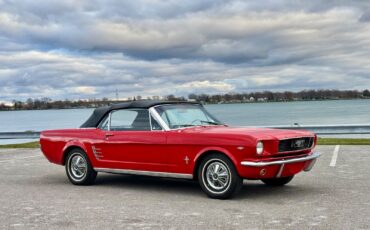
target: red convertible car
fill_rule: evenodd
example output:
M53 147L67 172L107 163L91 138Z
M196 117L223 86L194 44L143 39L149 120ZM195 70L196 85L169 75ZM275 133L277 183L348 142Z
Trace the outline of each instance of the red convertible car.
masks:
M227 198L237 193L242 187L243 179L260 180L269 185L278 186L285 185L293 179L294 175L302 171L309 171L313 166L319 154L312 151L316 144L316 135L306 131L285 130L258 128L252 128L230 127L222 123L207 111L201 104L186 102L170 102L145 100L122 103L95 109L92 115L80 128L42 131L40 140L42 152L50 162L65 166L67 176L72 183L78 185L93 184L98 172L130 174L152 176L177 178L197 180L203 190L209 197L223 199Z

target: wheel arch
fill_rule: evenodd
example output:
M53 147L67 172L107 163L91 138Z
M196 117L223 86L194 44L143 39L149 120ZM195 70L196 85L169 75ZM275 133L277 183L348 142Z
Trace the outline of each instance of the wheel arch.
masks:
M68 153L73 149L79 149L83 151L87 154L87 150L85 146L81 143L77 141L70 141L72 142L68 142L63 149L62 154L62 162L61 160L62 165L65 165L65 161Z
M212 154L219 153L217 154L221 154L225 156L233 163L236 170L238 173L237 166L237 161L233 155L226 149L217 147L209 148L204 149L198 153L194 159L194 163L193 174L193 179L196 180L197 180L198 175L197 171L200 165L204 158Z

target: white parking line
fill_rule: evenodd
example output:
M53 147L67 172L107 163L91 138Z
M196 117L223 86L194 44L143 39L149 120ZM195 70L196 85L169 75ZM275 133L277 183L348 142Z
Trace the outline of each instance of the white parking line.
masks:
M41 157L43 155L33 155L35 156L30 156L18 158L14 158L10 159L1 160L0 163L14 161L15 160L19 160L31 158Z
M336 163L339 151L340 145L336 145L334 149L331 161L329 166L331 167L335 167L336 165Z

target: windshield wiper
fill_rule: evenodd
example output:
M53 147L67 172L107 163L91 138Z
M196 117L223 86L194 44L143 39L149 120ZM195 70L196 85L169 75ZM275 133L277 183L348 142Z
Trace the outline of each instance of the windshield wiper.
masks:
M184 127L188 127L197 126L193 124L181 124L183 125L178 125Z
M172 128L176 128L189 127L195 126L197 125L189 124L183 124L179 125L172 125Z
M222 124L215 122L202 120L199 122L213 125L222 125Z
M178 125L172 125L172 128L176 128L189 127L200 126L202 125L188 124L182 124ZM203 124L204 123L214 125L224 125L216 122L202 120L198 120Z

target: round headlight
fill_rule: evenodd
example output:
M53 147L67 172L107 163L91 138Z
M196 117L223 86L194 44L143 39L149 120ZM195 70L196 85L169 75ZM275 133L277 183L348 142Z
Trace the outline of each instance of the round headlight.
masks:
M264 149L264 147L263 142L259 141L257 144L256 148L256 152L259 156L260 155L263 153Z

